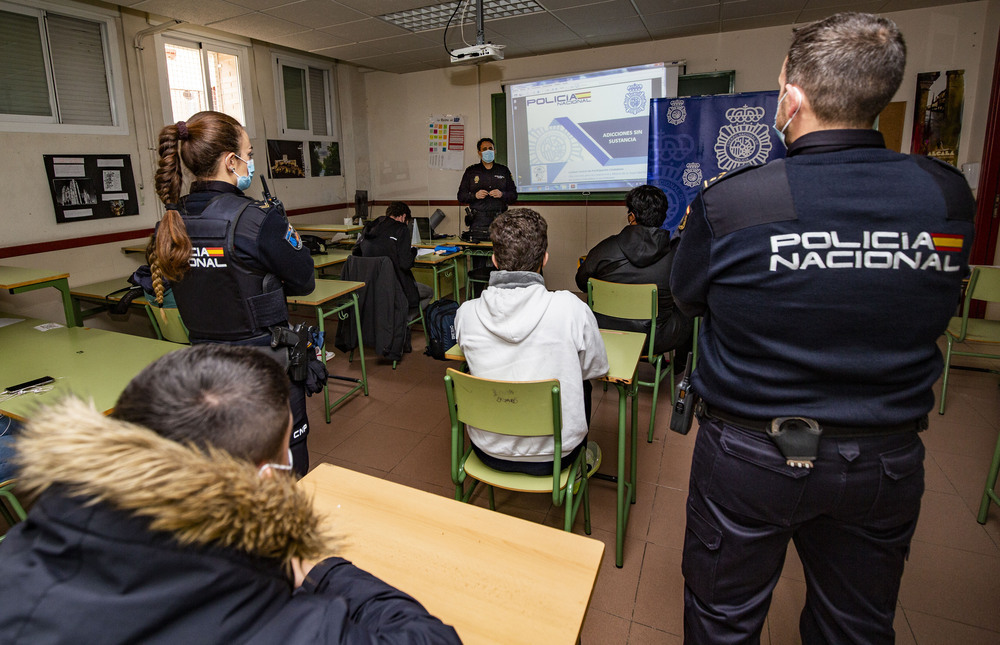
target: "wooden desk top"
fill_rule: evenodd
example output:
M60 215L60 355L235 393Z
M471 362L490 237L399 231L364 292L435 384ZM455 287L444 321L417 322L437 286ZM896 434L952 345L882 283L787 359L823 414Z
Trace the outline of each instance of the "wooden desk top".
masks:
M144 244L142 245L133 245L125 246L121 247L122 252L126 254L145 254L146 250L146 245Z
M481 242L477 243L466 241L457 236L449 236L449 237L428 241L423 241L419 244L415 245L419 248L434 248L440 245L451 245L464 247L481 248L487 248L491 249L493 245L492 241Z
M321 268L346 262L347 258L351 256L352 251L344 249L332 249L325 253L311 256L313 260L315 268Z
M576 644L598 572L604 547L602 542L327 464L320 464L299 483L314 496L314 506L323 513L335 534L344 536L340 554L356 565L416 598L434 615L454 627L465 644Z
M104 299L114 292L127 287L130 288L134 286L124 278L116 278L110 280L73 287L70 288L70 294L75 297L79 298L96 299ZM125 292L120 292L110 296L110 300L115 302L121 299ZM144 298L140 297L131 301L134 303L145 304Z
M429 264L431 265L438 264L445 261L450 260L458 256L462 255L463 251L459 251L445 254L438 254L434 253L430 254L419 255L415 257L415 263L420 264Z
M363 230L364 226L353 224L349 225L343 224L292 224L296 231L328 233L350 233Z
M609 374L603 379L615 383L630 384L635 375L639 359L645 346L646 338L642 333L601 329L600 333L604 342L609 362ZM464 353L460 345L456 344L445 351L445 358L449 360L465 361Z
M65 279L69 277L69 273L61 273L40 269L5 266L0 266L0 288L5 289L9 289L56 280Z
M310 306L318 306L357 290L365 286L365 282L346 281L321 278L315 281L316 287L310 294L299 296L290 296L286 297L287 302L291 304Z
M0 347L4 347L4 356L0 364L0 388L48 375L56 379L52 390L46 393L21 395L0 403L0 410L20 420L28 417L38 404L52 402L69 392L86 399L93 399L96 409L106 414L110 412L123 388L138 372L155 359L181 347L173 343L103 330L81 327L59 327L42 332L34 328L46 322L35 318L0 328Z

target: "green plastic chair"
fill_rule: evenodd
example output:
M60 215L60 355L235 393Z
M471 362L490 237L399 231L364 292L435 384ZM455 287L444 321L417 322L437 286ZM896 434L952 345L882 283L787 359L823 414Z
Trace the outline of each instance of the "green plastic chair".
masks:
M190 345L189 333L181 318L178 308L165 307L161 308L153 306L150 307L150 317L153 321L161 337L165 340L180 344Z
M14 494L16 480L8 480L0 484L0 496L4 501L0 503L0 515L2 515L6 523L10 526L26 518L26 514L22 506ZM5 536L0 534L0 542L2 542Z
M647 441L651 443L653 439L657 400L661 381L669 376L671 401L673 405L675 395L674 388L674 374L672 368L663 369L665 363L668 367L673 359L673 351L666 354L655 354L653 350L655 343L656 320L658 312L657 286L653 284L627 284L610 282L592 278L588 279L588 304L593 312L617 318L641 320L648 320L650 324L647 351L640 359L648 361L655 369L654 379L650 381L637 380L637 385L654 388Z
M1000 344L1000 321L969 318L970 305L972 300L991 302L1000 302L1000 267L974 267L965 294L962 317L952 317L945 334L947 343L939 413L944 414L950 367L953 356L961 356L1000 360L1000 355L993 353L980 353L968 351L957 351L953 344L966 342ZM1000 374L999 370L985 370L995 374Z
M554 506L564 506L564 530L571 532L579 507L583 505L585 533L591 534L588 478L584 449L571 464L562 464L560 456L562 451L560 392L558 380L522 382L497 381L479 378L449 368L444 378L452 428L451 471L456 500L468 502L480 481L488 486L490 510L495 510L494 487L529 493L551 493ZM486 466L466 443L465 424L488 431L513 436L553 436L555 457L552 476L539 476L498 471ZM465 488L468 477L473 480L471 486Z

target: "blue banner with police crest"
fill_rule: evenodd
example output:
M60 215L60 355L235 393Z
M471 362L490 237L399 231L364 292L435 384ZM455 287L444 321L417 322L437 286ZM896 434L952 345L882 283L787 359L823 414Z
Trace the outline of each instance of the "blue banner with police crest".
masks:
M668 196L669 210L662 228L674 230L705 181L723 173L748 165L761 165L785 155L785 148L772 129L778 98L777 90L726 95L655 99L651 100L649 133L647 182L661 188Z

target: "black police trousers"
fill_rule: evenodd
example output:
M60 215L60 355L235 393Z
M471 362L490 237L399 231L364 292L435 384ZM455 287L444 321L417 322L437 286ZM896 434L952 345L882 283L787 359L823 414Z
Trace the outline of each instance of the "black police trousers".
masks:
M800 618L800 631L803 644L838 643L893 644L893 620L904 563L917 522L924 485L924 447L916 432L852 438L823 437L814 469L789 467L776 447L762 432L745 429L707 417L701 421L692 461L682 568L685 581L684 629L686 643L758 643L773 591L782 570L789 540L793 540L803 567L807 586L806 602Z

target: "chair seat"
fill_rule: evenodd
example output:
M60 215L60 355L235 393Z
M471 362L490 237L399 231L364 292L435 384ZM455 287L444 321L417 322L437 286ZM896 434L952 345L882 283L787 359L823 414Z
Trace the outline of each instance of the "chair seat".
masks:
M486 484L514 491L539 493L552 491L552 475L537 476L520 473L514 473L495 470L485 465L473 451L468 457L465 463L465 471L467 475ZM569 475L571 463L561 471L560 482L560 489L565 488Z
M965 341L996 343L1000 343L1000 321L968 318L967 331ZM961 335L962 317L952 317L946 332L957 340Z

